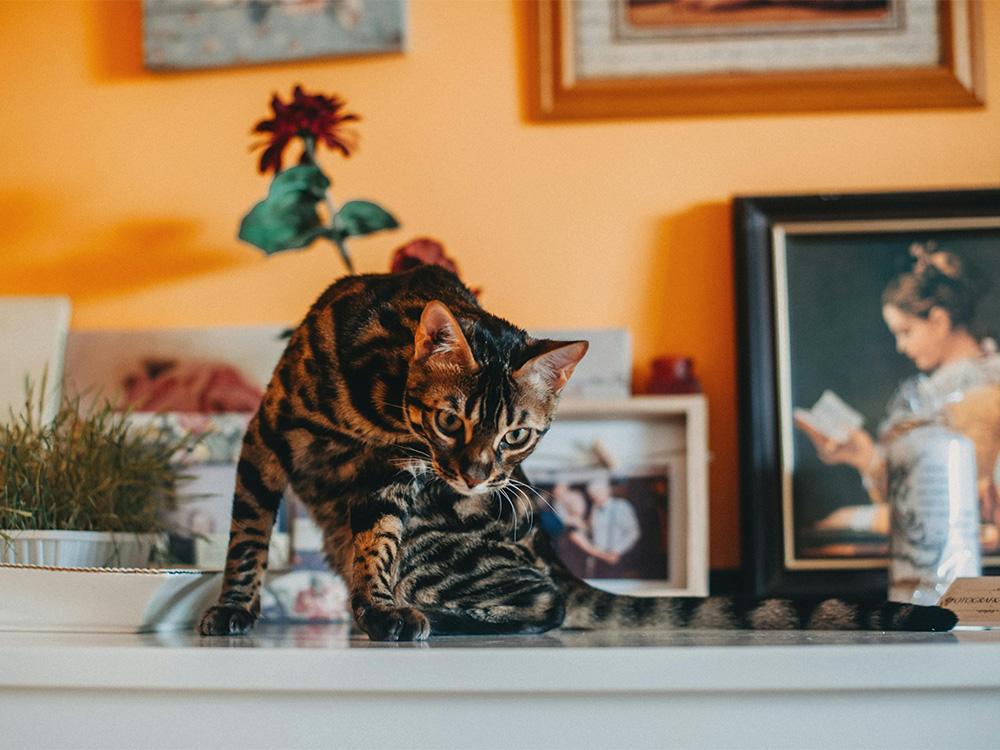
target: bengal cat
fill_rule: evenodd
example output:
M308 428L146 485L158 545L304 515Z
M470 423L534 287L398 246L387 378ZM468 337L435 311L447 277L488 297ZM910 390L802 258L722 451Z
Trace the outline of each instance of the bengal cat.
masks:
M348 276L326 290L293 333L246 434L238 467L228 556L219 603L206 611L199 627L202 634L240 634L249 630L258 617L260 589L272 526L284 491L290 484L323 530L326 558L348 583L356 624L373 640L425 639L432 634L485 633L537 633L561 626L567 628L832 628L948 630L956 621L948 610L891 603L864 605L833 599L811 601L626 597L595 590L573 576L558 560L544 531L530 519L538 513L537 497L519 467L548 429L563 387L587 349L587 343L534 340L520 329L481 309L472 293L448 270L426 265L403 274Z

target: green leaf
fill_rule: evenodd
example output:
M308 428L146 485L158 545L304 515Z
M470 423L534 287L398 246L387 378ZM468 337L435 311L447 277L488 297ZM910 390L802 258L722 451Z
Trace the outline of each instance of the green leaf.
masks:
M279 173L272 179L267 198L256 204L242 220L239 231L239 238L252 244L270 254L289 249L306 247L318 237L324 235L326 231L316 210L316 204L323 199L331 182L316 164L301 164Z
M383 208L377 204L369 201L356 200L345 203L335 217L334 225L337 231L345 236L357 236L366 235L380 230L396 228L400 225L397 220Z

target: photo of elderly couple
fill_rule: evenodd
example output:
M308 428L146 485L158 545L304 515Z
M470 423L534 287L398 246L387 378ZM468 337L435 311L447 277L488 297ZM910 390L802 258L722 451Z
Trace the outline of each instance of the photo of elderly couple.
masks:
M550 503L543 513L540 521L552 535L560 558L574 574L587 579L617 579L662 580L668 578L668 499L669 481L665 473L612 476L607 473L599 473L587 479L567 474L552 481L536 481L536 486L545 493Z

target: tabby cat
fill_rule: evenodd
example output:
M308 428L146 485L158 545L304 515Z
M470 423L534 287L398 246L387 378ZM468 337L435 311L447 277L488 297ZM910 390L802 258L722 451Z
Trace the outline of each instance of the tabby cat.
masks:
M430 634L483 633L538 633L554 628L654 627L899 629L948 630L956 620L948 610L890 603L863 606L836 599L810 601L624 597L595 590L573 576L558 560L544 531L532 522L537 498L519 467L548 429L562 388L587 349L587 343L534 340L520 329L480 309L474 296L452 273L431 265L403 273L345 277L326 290L294 331L245 438L238 467L228 555L220 601L205 613L199 628L203 634L244 634L258 618L260 589L272 526L284 491L290 484L323 530L326 557L348 583L356 624L374 640L426 639Z

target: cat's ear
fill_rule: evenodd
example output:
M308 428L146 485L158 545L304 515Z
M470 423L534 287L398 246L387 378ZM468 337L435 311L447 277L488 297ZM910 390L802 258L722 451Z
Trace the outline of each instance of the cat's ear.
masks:
M413 358L415 362L424 362L433 357L452 361L470 370L479 369L474 356L458 322L447 306L438 301L431 301L425 306L415 333Z
M520 382L539 385L555 393L560 392L572 374L576 366L587 352L589 345L587 341L579 341L569 342L545 340L534 343L536 347L541 348L541 353L536 354L526 361L518 370L513 373L513 377Z

